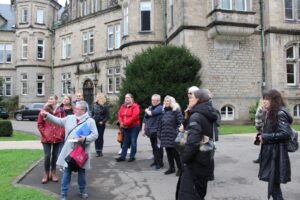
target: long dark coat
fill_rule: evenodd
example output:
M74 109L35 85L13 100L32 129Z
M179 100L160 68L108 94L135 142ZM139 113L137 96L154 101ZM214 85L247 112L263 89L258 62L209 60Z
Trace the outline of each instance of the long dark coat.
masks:
M265 121L262 136L263 143L261 147L261 159L259 172L258 176L260 180L264 181L269 182L268 191L268 198L269 198L273 189L273 183L286 183L291 181L291 170L290 161L287 149L287 143L290 138L291 131L290 125L293 121L292 118L285 108L282 108L277 115L277 123L273 124L272 125L266 113Z
M196 105L191 111L189 120L188 120L186 129L188 132L188 136L184 151L181 157L182 161L185 165L177 191L179 200L200 200L199 192L204 196L206 192L207 177L209 173L210 154L205 153L199 151L200 143L204 135L213 138L213 126L216 122L219 116L217 110L212 107L211 103L207 102ZM201 192L197 191L197 188L200 188ZM196 183L201 183L200 185Z

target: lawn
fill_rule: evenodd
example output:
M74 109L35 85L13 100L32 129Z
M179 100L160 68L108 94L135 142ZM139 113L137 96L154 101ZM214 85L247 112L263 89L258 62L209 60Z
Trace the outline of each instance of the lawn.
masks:
M257 132L254 126L255 125L221 125L219 129L221 135L235 134L248 133L255 133ZM292 129L293 128L298 131L300 131L300 124L294 124L296 125L292 125Z
M14 187L11 183L15 178L21 174L33 163L42 157L43 153L41 150L1 150L0 153L0 194L1 200L42 200L40 199L47 200L54 200L55 198L49 195L34 189L27 188L21 187Z
M39 137L33 134L27 133L20 131L14 131L12 137L0 137L0 141L16 141L31 140L39 140Z

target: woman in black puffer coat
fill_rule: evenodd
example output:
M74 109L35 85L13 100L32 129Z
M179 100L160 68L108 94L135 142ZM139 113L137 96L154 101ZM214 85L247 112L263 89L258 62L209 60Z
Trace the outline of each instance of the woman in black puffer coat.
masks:
M161 147L165 147L167 154L168 161L169 165L169 170L165 171L165 175L175 173L175 165L174 160L176 161L177 169L178 167L177 175L179 175L181 171L181 163L179 154L175 148L175 139L177 135L178 131L179 128L182 123L183 119L183 115L182 114L179 106L176 102L174 98L170 96L165 96L164 101L162 116L160 123L158 134L158 143L160 143Z
M191 109L187 121L187 125L185 130L188 134L187 140L183 154L181 156L182 161L184 164L183 171L179 180L176 195L177 193L176 199L181 200L204 200L206 194L210 163L212 158L210 153L201 152L199 151L200 145L200 141L203 139L204 135L208 136L209 138L213 138L213 128L218 118L218 113L216 109L212 107L209 96L207 90L201 89L194 91L189 97L189 106Z
M265 114L263 132L260 138L262 144L261 149L261 153L259 175L258 175L260 180L268 182L268 199L271 195L274 200L283 200L283 198L280 186L281 183L286 183L291 181L291 169L289 157L287 149L287 142L289 141L292 131L289 125L293 122L292 118L285 107L284 108L285 104L281 95L277 90L270 90L263 93L263 105L266 113Z

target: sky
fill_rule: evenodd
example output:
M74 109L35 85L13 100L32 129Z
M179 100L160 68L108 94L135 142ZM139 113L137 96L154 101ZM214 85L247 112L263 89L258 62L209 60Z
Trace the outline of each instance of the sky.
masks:
M0 4L10 4L10 0L0 0ZM58 1L63 7L65 5L65 1L67 0L58 0Z

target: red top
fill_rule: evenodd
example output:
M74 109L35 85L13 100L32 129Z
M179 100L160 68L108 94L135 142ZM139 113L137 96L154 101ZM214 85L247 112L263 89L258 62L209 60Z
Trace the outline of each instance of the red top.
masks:
M122 105L121 106L118 112L118 118L121 128L132 128L132 127L140 125L140 116L139 118L140 110L139 105L136 103L132 103L134 104L128 105L128 106L124 104Z
M65 134L64 129L64 128L51 123L46 121L41 114L39 114L38 119L38 123L37 123L39 131L41 135L41 142L44 143L58 143L64 141ZM60 118L63 118L67 116L63 109L60 109L60 107L58 107L53 115Z

